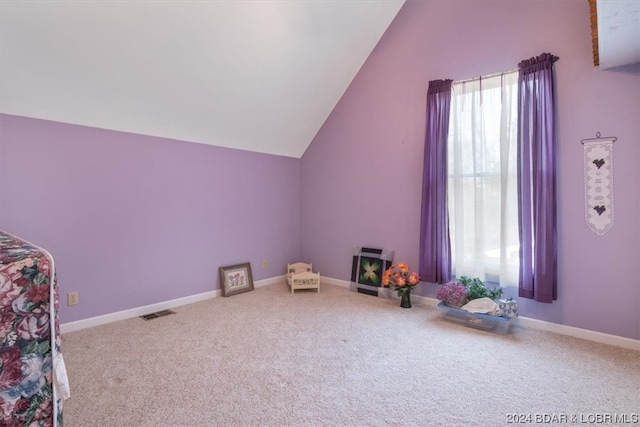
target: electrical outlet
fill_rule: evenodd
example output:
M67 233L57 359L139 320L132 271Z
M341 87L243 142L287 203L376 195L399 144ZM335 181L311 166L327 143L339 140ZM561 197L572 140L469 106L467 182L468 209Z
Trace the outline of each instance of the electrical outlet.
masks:
M78 292L76 291L72 292L69 292L67 296L68 298L68 302L67 300L68 306L70 306L77 305L79 302Z
M267 268L268 264L267 260L265 258L262 262L262 268L265 269Z

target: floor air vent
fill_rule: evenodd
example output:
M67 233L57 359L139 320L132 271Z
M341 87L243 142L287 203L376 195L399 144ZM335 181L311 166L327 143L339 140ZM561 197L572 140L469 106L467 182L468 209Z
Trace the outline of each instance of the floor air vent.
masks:
M156 312L140 316L141 318L145 320L149 320L165 316L176 313L171 310L164 310Z

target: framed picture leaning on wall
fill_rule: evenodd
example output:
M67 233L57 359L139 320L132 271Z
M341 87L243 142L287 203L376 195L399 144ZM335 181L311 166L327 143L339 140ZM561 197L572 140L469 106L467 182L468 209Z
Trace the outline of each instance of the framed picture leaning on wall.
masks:
M222 291L222 295L226 297L245 292L252 291L254 287L250 263L242 263L236 265L221 267L219 268L220 286Z

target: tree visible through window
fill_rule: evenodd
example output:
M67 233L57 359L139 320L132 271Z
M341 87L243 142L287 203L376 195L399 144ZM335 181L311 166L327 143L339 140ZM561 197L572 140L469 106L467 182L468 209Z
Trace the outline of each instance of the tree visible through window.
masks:
M517 185L517 96L518 72L514 71L506 73L459 82L453 82L447 152L449 225L451 244L452 274L458 277L465 275L506 286L518 286L519 252Z

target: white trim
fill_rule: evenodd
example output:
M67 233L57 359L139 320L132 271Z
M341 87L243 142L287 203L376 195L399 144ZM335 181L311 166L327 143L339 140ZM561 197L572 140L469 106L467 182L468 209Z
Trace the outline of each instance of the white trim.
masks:
M600 343L624 348L633 350L640 351L640 340L633 339L565 325L545 321L526 317L520 316L512 319L513 325L521 327L542 330L562 335L569 336ZM412 302L415 301L419 304L436 307L440 301L435 298L412 295Z
M171 308L193 303L220 296L220 289L204 293L145 306L68 323L61 324L61 333L65 333L139 316L152 312ZM604 344L640 351L640 340L623 337L535 319L524 317L512 318L513 324L520 327L542 330L562 335L570 336ZM440 300L434 298L421 296L413 294L412 303L436 308ZM321 276L321 283L333 285L349 289L351 282ZM261 287L281 282L287 278L283 275L254 282L254 287Z
M136 317L154 312L173 308L202 301L218 297L222 294L220 290L216 290L176 299L116 312L62 324L60 326L61 335L62 334L126 319ZM260 280L254 282L254 287L260 287L283 281L285 276L279 276L271 278Z
M176 299L116 312L89 318L67 323L61 324L60 329L62 334L109 323L136 317L158 311L198 302L217 297L221 294L221 290L216 290L186 297Z
M286 275L280 275L282 276L278 276L270 278L259 280L254 282L254 287L261 287L273 284L280 283L286 283Z
M414 303L415 303L419 305L429 306L430 307L437 308L437 306L440 301L434 298L421 296L419 295L412 294L411 299L413 304Z
M332 278L324 277L321 276L321 283L324 283L341 287L349 289L350 285L351 282Z
M633 350L640 351L640 340L633 339L604 333L560 324L553 323L536 319L524 317L518 317L513 319L515 325L522 327L542 330L554 333L578 338L600 343L624 348Z

